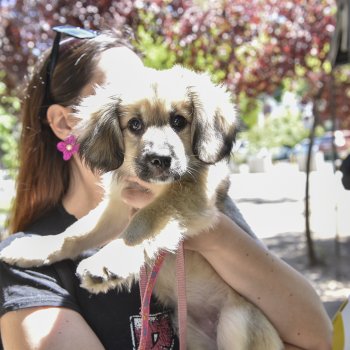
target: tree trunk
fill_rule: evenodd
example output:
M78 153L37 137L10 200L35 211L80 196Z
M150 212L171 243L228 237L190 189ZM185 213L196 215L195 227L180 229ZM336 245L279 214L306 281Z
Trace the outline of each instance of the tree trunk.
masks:
M314 247L310 225L310 177L311 163L312 151L313 147L316 128L319 122L318 103L323 91L323 87L322 87L314 99L313 104L313 116L314 118L312 126L309 137L309 145L307 157L306 170L306 175L305 198L305 230L307 246L307 250L309 261L310 266L315 266L320 262L316 255Z

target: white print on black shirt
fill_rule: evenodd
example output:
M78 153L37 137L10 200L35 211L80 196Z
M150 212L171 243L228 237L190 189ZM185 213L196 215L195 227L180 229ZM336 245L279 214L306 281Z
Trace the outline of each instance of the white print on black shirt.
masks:
M155 314L149 316L149 334L148 343L147 349L154 350L170 350L174 349L174 332L171 325L171 318L169 312L164 312ZM131 332L132 338L133 350L138 350L141 333L142 319L140 315L130 316L130 322Z

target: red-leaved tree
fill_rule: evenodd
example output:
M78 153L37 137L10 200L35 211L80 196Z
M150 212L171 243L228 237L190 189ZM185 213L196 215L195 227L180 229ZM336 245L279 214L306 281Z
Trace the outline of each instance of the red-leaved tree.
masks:
M293 81L304 77L309 83L309 88L305 93L305 99L312 97L321 84L327 84L329 80L329 71L324 67L335 22L335 0L265 0L223 0L217 1L171 0L104 0L96 2L91 0L81 0L73 3L67 0L48 1L44 0L33 1L22 0L2 3L0 15L1 20L0 33L0 68L6 72L4 79L9 91L13 93L23 80L24 76L39 54L51 44L53 37L50 27L59 24L71 24L95 29L128 26L134 31L137 40L141 28L157 43L162 45L174 55L175 61L200 70L209 70L218 80L223 81L239 96L255 97L262 93L273 94L287 77ZM349 94L346 79L342 78L335 81L337 104L337 116L345 120L349 114ZM326 106L324 116L329 114Z

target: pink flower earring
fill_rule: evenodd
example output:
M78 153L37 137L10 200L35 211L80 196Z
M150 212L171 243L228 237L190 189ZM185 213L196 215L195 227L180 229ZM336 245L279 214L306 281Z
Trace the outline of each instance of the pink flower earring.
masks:
M79 146L80 146L77 142L77 137L73 135L69 135L65 140L58 143L57 144L57 150L58 150L63 153L63 160L68 161L73 155L79 151Z

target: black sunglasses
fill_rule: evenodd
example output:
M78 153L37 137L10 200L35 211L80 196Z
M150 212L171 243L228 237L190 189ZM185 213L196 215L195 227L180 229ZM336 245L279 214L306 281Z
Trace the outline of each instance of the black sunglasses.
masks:
M89 39L94 38L99 35L99 32L93 30L67 25L53 27L52 30L56 32L56 34L48 60L45 82L45 94L41 105L40 114L40 118L44 121L48 107L52 104L53 100L51 94L50 87L51 81L57 62L59 58L59 51L61 38L63 34L67 36L79 39Z

